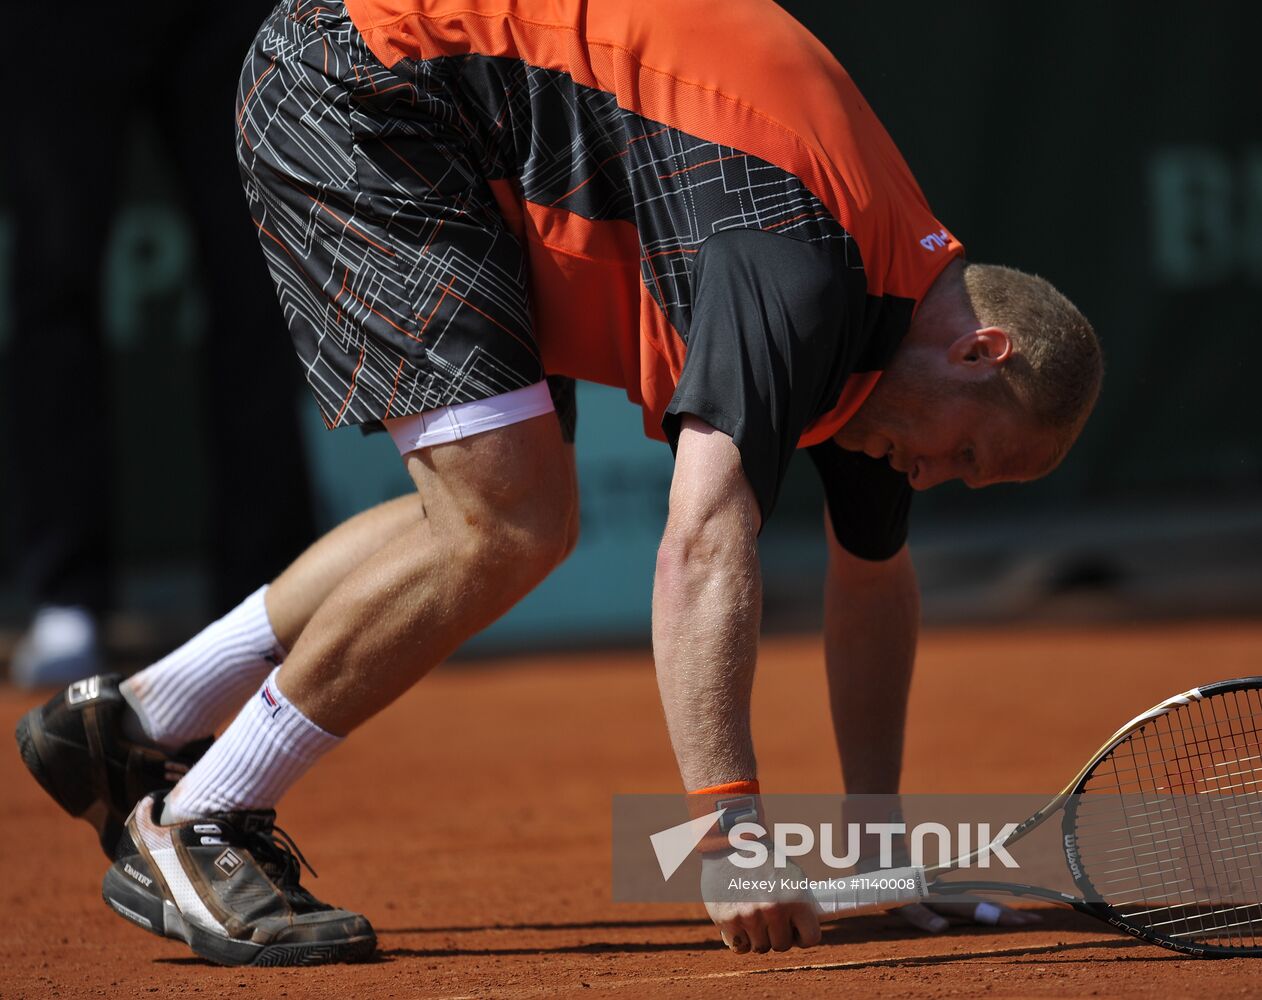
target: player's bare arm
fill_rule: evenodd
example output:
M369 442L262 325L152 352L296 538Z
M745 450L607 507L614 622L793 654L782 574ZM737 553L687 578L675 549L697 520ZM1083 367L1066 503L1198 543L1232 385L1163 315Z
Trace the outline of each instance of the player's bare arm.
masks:
M838 543L830 521L826 518L829 557L825 585L824 641L832 723L846 790L849 795L894 795L900 786L908 696L916 653L920 614L919 588L911 555L906 545L889 559L875 560L856 557ZM897 911L907 922L924 931L939 933L948 928L947 916L1017 927L1036 919L1032 915L994 904L910 904ZM887 822L888 815L863 816L861 821Z
M918 636L920 607L919 592L911 557L906 545L889 560L867 560L851 554L839 545L830 525L826 525L829 555L825 587L824 642L832 721L846 789L849 794L891 794L899 791L907 701Z
M685 788L690 791L756 778L757 769L750 728L750 703L761 617L762 587L757 545L761 514L731 438L693 417L686 417L679 439L667 525L658 556L653 605L653 639L658 681L668 728ZM735 952L781 950L818 943L820 931L813 903L805 896L791 895L777 901L707 899L707 909L729 947Z
M668 728L685 787L692 790L733 781L755 779L756 765L750 732L750 701L761 615L762 588L756 541L760 523L759 509L741 469L740 456L730 438L689 416L680 435L670 499L670 513L658 555L653 602L653 639L658 681Z
M911 556L906 543L889 559L865 559L851 553L838 543L829 515L824 519L828 550L824 606L824 645L832 724L847 794L889 796L899 792L908 698L917 645L920 611L919 589ZM900 914L915 927L934 933L947 929L947 919L919 903L902 908ZM862 816L861 821L888 821L888 815Z

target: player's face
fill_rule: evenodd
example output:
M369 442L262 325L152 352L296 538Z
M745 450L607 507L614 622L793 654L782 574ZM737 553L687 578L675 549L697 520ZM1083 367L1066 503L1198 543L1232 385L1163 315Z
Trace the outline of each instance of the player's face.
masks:
M923 490L955 478L974 488L1002 482L1028 481L1045 474L1055 462L1055 443L1048 434L1033 430L1012 406L995 402L976 390L976 384L955 379L951 371L912 363L886 373L860 409L835 439L842 447L887 460L893 468L906 473L913 489Z

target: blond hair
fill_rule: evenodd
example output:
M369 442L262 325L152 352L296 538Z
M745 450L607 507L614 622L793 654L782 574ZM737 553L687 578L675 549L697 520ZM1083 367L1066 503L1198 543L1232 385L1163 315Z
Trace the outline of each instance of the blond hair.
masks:
M1006 387L1040 426L1066 434L1067 441L1075 437L1096 403L1103 375L1103 359L1099 343L1089 322L1071 302L1045 279L1007 267L967 262L963 274L964 287L974 313L983 325L1003 329L1012 341L1013 355L1000 371Z

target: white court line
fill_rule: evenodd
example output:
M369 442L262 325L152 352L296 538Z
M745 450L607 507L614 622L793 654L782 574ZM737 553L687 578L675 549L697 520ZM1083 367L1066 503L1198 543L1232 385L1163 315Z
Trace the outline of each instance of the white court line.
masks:
M830 971L921 964L939 961L950 963L997 957L1012 957L1115 944L1128 939L1111 936L1106 938L1090 939L1033 947L1017 947L942 955L920 955L852 960L832 963L817 963L692 974L680 974L640 977L599 977L599 983L588 983L591 987L606 990L680 982L695 982L753 976L818 971ZM515 997L548 996L573 987L557 985L503 994ZM437 997L431 1000L483 1000L485 995L462 994Z

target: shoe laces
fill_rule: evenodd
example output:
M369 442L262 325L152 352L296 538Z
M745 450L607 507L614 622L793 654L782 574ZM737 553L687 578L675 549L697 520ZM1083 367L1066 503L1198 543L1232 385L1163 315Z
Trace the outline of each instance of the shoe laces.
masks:
M301 869L305 867L314 878L319 876L298 847L292 836L270 821L256 828L238 829L243 846L249 850L261 868L277 885L290 901L324 907L300 883Z

